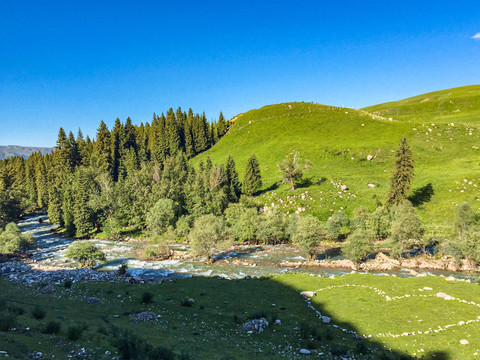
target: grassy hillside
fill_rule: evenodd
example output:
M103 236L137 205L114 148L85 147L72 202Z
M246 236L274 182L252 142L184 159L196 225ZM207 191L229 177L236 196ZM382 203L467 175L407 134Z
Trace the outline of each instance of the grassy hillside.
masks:
M357 206L366 206L374 210L376 198L384 202L389 186L388 180L393 167L393 156L401 138L405 136L411 145L416 163L413 189L432 183L435 194L429 202L419 207L420 211L429 233L440 236L450 234L455 205L465 201L471 201L480 206L479 146L479 124L470 119L462 124L444 120L436 123L425 115L423 120L404 118L390 120L386 117L369 113L365 111L327 106L310 103L284 103L250 111L238 117L229 131L214 147L194 159L195 164L209 156L216 163L224 162L229 153L233 156L241 177L248 157L253 153L257 155L262 169L263 183L263 192L257 199L265 206L279 206L286 212L312 213L326 220L334 210L343 210L350 214ZM307 176L312 182L291 192L286 184L276 185L280 178L277 164L294 149L299 151L301 157L310 160L313 165ZM463 93L476 89L480 87L466 87ZM345 184L349 190L344 192L338 188ZM370 188L367 184L374 184L376 188ZM327 179L319 184L319 178ZM373 156L372 160L367 160L368 155Z
M471 86L459 87L420 95L402 100L372 106L362 109L368 112L397 120L419 121L440 122L445 123L454 122L475 122L480 120L480 85L473 85Z

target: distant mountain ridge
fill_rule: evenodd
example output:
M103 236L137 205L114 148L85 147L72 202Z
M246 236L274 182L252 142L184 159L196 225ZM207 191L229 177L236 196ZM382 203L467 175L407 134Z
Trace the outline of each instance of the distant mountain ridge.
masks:
M0 146L0 159L18 156L22 156L24 158L28 158L29 155L35 152L40 152L44 154L50 153L53 149L53 147L33 147L25 146L10 145L6 146Z

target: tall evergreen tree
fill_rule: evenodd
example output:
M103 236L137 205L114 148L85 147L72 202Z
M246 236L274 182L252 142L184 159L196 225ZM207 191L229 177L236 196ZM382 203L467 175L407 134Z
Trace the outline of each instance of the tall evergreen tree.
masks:
M402 138L398 149L395 156L394 170L390 179L390 190L388 196L387 203L390 205L400 205L407 197L411 188L411 183L414 176L414 162L411 149L407 143L406 138Z
M89 206L89 201L90 187L93 183L93 179L89 179L85 171L78 169L75 174L73 186L74 194L73 217L73 222L75 227L76 237L81 238L88 237L90 232L93 228L92 219L92 212Z
M247 195L252 195L260 189L262 185L260 166L258 160L254 154L252 154L247 161L242 187L243 193Z
M110 133L106 125L102 120L98 129L94 147L95 164L97 169L102 172L110 173L112 166L111 144Z
M228 183L227 190L227 198L229 202L237 202L239 198L241 191L239 177L235 167L235 163L233 158L230 154L227 158L225 170L227 185Z

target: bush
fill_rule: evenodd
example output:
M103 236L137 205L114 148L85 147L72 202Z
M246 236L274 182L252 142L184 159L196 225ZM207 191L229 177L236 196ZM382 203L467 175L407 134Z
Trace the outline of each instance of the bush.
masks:
M143 292L141 298L141 302L144 304L151 304L153 301L153 297L154 297L152 293L147 291L148 292Z
M153 260L161 260L171 258L169 257L173 254L169 246L164 243L159 243L161 244L151 245L147 246L139 255L140 259Z
M0 331L4 332L8 331L14 326L15 322L15 315L9 312L3 312L1 313L0 314Z
M404 201L403 203L393 208L393 218L391 232L392 240L400 243L402 249L418 248L422 246L422 238L424 231L421 220L412 204L408 201Z
M370 214L366 220L366 229L370 237L375 240L383 240L389 237L391 233L391 229L392 215L389 209L385 207L381 206L376 209L372 214Z
M236 240L243 242L258 242L257 237L257 233L259 226L259 219L257 207L250 207L243 204L236 204L230 204L225 211L226 224L231 228Z
M369 210L365 207L357 207L353 212L353 218L351 221L350 225L352 230L361 229L366 230L367 226L367 221L369 217L371 214Z
M188 236L188 240L189 240L193 250L200 256L207 256L208 260L212 259L214 249L219 243L225 239L226 231L224 217L218 217L212 214L208 215L205 215L195 220L193 228Z
M68 258L77 261L81 267L93 267L99 261L105 261L105 256L103 252L97 247L90 242L86 241L75 241L69 246L65 255Z
M310 216L307 216L300 218L297 224L297 228L292 240L296 243L300 245L308 254L310 258L314 258L316 254L316 250L322 241L325 237L325 233L323 225L316 217Z
M175 226L177 208L174 202L170 199L159 199L149 211L146 216L146 225L151 234L162 234L166 231L168 226Z
M268 244L276 244L283 241L288 241L288 236L285 227L284 216L278 208L269 208L260 214L259 220L259 224L261 224L258 229L257 234L258 239L263 243Z
M193 224L193 217L190 215L184 215L179 218L176 223L176 229L175 229L177 237L186 240Z
M32 311L32 317L37 320L39 320L43 319L46 315L45 311L41 308L37 306Z
M43 328L43 333L48 334L56 334L60 333L61 328L61 324L55 321L49 321L45 326L44 330Z
M147 343L142 339L131 333L126 332L118 336L114 336L113 344L118 352L120 360L171 360L175 359L175 354L169 349L162 347L154 347Z
M464 233L468 232L470 229L478 223L479 217L474 211L469 203L465 202L457 206L456 211L456 215L454 223L455 232L458 237L462 237Z
M16 224L12 222L6 225L5 230L0 233L0 254L12 254L21 251L26 250L33 247L35 243L35 240L31 234L21 234L20 230Z
M348 259L356 263L360 262L363 259L370 253L372 252L373 248L366 231L361 229L357 229L349 236L346 243L342 247L342 251L346 257Z
M337 211L327 220L326 227L326 231L329 238L333 240L340 240L344 239L346 235L350 232L349 224L349 220L345 213L341 211Z
M84 330L84 328L79 326L74 325L70 325L67 329L66 334L67 339L73 341L80 339Z

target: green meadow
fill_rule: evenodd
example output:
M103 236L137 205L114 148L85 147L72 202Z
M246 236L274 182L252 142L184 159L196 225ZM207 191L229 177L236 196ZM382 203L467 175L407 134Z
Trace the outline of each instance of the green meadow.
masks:
M124 283L78 283L70 286L56 285L47 294L40 285L28 285L0 280L1 299L0 322L0 350L8 353L10 359L25 359L28 354L42 352L44 358L64 358L85 348L85 354L75 358L112 359L120 354L114 344L127 331L148 344L169 348L177 358L204 359L279 359L306 358L299 353L300 349L310 349L312 358L322 352L325 358L338 358L349 353L361 359L439 358L444 359L473 359L480 348L480 307L467 303L479 301L480 293L478 285L455 281L448 281L440 277L421 277L405 279L383 276L353 274L333 279L294 274L269 277L253 280L223 280L211 278L194 278L161 284L135 285ZM264 332L249 334L241 328L244 321L264 315L270 323ZM311 302L314 308L332 319L330 323L324 324L314 310L308 307L300 291L317 291ZM134 321L134 315L144 311L155 313L155 319L147 322ZM59 324L56 334L48 334L45 329L52 322ZM14 314L12 323L5 328L6 314ZM88 297L97 297L99 302L90 304L84 300ZM454 299L448 301L438 295L442 292ZM347 332L353 331L365 338L358 338ZM148 301L143 303L145 292L150 294ZM194 303L186 303L185 298L192 298ZM468 345L461 345L460 340L468 340ZM273 324L276 319L282 320L280 325ZM409 335L396 337L391 335L405 334Z
M480 205L479 146L480 86L470 86L422 95L409 99L359 110L335 107L311 103L288 103L267 106L239 115L226 135L214 147L194 158L195 165L209 156L215 164L223 162L230 153L234 158L241 177L248 158L252 153L257 155L262 169L263 187L257 201L263 205L280 207L286 212L297 212L314 214L325 220L336 210L342 210L349 214L360 205L374 210L377 201L383 202L389 189L389 177L393 168L393 156L402 137L406 137L412 148L415 164L415 177L413 183L413 191L432 183L434 196L418 208L428 234L439 237L451 235L455 206L469 200L476 210ZM312 166L305 176L305 180L293 193L287 184L279 183L281 176L277 165L293 150L298 151L301 158L310 160ZM339 190L340 185L345 185L349 188L346 193Z

